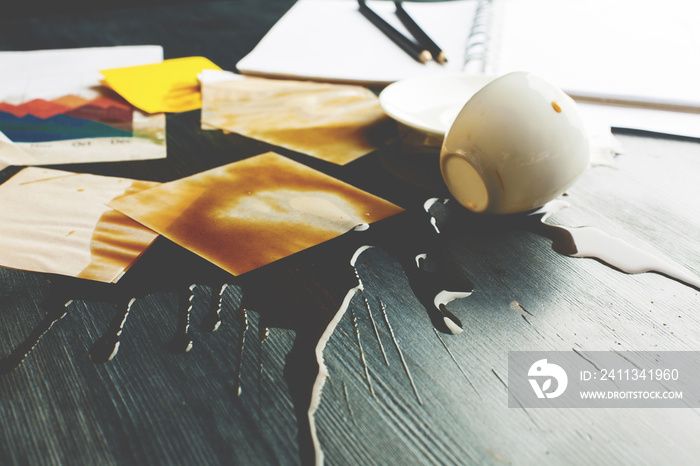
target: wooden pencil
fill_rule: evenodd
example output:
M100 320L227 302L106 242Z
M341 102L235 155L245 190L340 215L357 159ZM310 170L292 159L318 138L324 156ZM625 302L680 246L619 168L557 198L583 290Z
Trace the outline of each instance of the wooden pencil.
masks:
M443 64L447 62L447 57L443 50L427 35L405 10L400 1L394 2L396 9L396 14L404 25L418 42L427 50L430 52L432 57L439 63Z
M413 58L421 63L425 63L433 58L430 52L406 37L388 23L367 6L364 0L358 0L359 8L360 12L388 37Z

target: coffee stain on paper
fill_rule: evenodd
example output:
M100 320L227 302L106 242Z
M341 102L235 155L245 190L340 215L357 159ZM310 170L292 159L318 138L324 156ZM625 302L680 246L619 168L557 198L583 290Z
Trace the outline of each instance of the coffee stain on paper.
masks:
M137 194L112 201L110 206L233 274L239 275L339 236L360 224L371 223L404 211L400 207L336 179L279 155L269 152L162 185Z
M159 235L106 206L107 202L117 197L153 186L157 184L121 178L82 174L50 169L30 167L24 169L0 186L0 239L4 247L0 250L0 265L4 267L76 277L103 282L116 282L153 242Z
M390 137L394 129L393 124L384 113L375 94L366 88L359 86L246 77L222 82L202 82L202 129L222 129L334 163L344 165L373 151Z

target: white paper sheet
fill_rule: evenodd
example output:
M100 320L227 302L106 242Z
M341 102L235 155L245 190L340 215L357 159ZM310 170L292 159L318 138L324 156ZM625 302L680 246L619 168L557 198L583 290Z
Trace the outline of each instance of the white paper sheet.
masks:
M622 99L651 104L688 105L700 109L700 28L696 25L700 14L700 2L689 0L670 0L663 2L651 0L591 0L583 2L572 0L496 0L495 20L492 27L495 39L488 62L490 68L500 74L512 71L530 71L552 82L574 97L579 96Z

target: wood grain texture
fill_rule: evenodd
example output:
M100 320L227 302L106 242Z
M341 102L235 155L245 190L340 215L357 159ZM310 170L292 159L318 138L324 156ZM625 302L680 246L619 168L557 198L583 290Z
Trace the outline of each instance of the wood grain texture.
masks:
M552 241L517 222L479 218L450 203L436 203L432 210L442 234L435 235L422 205L430 197L446 198L433 158L414 159L393 144L342 168L285 150L280 153L408 208L406 213L373 226L370 235L347 235L239 277L232 277L166 240L158 240L117 287L0 268L0 358L10 354L45 317L45 312L73 300L19 367L0 376L0 464L296 464L314 461L305 417L310 386L318 369L313 352L317 340L359 278L363 285L333 333L323 354L330 374L315 418L326 464L694 464L699 453L700 418L693 409L525 409L507 408L507 355L513 350L699 350L699 291L657 274L626 275L596 260L567 257L552 250ZM700 211L696 178L700 170L700 144L693 141L620 133L626 153L616 158L614 167L592 167L563 198L571 204L550 220L565 226L593 226L643 248L652 248L700 275ZM217 2L0 21L0 49L18 49L147 43L163 43L167 57L203 55L229 70L257 41L292 2ZM69 166L62 169L166 182L270 150L270 146L238 136L199 131L199 111L168 115L168 156L166 160ZM425 296L438 284L410 270L415 253L440 251L455 267L440 278L452 286L473 286L473 294L447 305L465 328L458 336L436 331ZM123 327L118 354L108 363L94 363L88 354L131 299L135 299ZM171 350L185 306L189 306L191 350L182 354ZM366 241L376 246L360 254L355 272L349 264L350 255ZM210 329L218 314L222 323L215 332Z
M387 459L372 457L377 450L408 463L447 463L578 464L582 462L627 464L692 463L698 450L693 441L699 423L693 410L610 409L524 410L506 408L507 352L517 350L697 350L698 291L655 274L626 275L594 260L564 257L551 250L548 239L509 229L497 232L471 222L446 235L453 250L475 285L474 295L452 303L452 310L462 321L466 330L460 335L436 335L421 313L419 304L405 290L396 261L380 252L368 254L359 269L369 303L382 299L388 311L424 404L418 403L395 354L390 352L390 366L385 365L360 301L354 300L375 395L371 395L357 357L360 348L354 343L351 320L345 318L329 348L332 383L321 414L325 445L353 458L375 458L380 465ZM649 244L698 274L700 256L689 235L676 232L700 231L698 211L690 192L699 154L697 144L622 137L629 154L619 157L615 168L593 167L567 196L572 206L553 219L567 225L595 225L637 244ZM665 163L645 151L656 146L668 148ZM674 157L689 164L687 178L675 173ZM390 348L390 332L384 327L379 335ZM341 389L353 394L355 402L346 403ZM647 232L664 233L653 239Z

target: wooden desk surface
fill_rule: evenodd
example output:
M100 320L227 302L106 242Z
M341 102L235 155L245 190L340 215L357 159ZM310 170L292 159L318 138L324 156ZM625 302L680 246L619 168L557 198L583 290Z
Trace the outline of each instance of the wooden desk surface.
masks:
M453 203L434 203L429 215L436 217L441 234L437 235L423 206L428 198L447 199L433 158L412 159L393 144L342 168L234 135L199 131L199 111L167 115L167 160L59 166L67 170L166 182L272 149L404 206L408 212L374 225L367 237L355 232L240 277L232 277L166 240L159 240L116 287L0 268L0 368L11 368L38 341L20 366L0 376L0 464L296 464L315 460L307 412L317 371L315 347L334 317L339 317L323 353L329 373L314 420L320 444L327 464L693 464L700 454L700 417L694 409L520 409L507 407L507 357L512 350L641 351L700 349L700 292L657 273L627 275L597 260L568 257L552 250L552 237L517 220L488 221L468 214ZM700 275L700 211L697 176L700 171L699 142L628 133L618 135L626 151L611 166L592 166L563 199L571 205L551 218L554 223L570 226L594 226L624 241L660 253ZM133 44L163 44L166 58L201 55L230 70L293 2L209 2L0 21L0 50L14 50ZM473 290L473 294L447 305L465 330L455 336L435 329L442 322L429 303L436 289ZM422 273L411 266L416 254L428 251L446 259L437 273ZM114 337L123 322L120 349L114 360L102 363L105 338ZM191 352L182 352L185 318L183 300L191 300ZM378 246L361 253L353 271L349 258L365 242ZM135 297L125 322L126 302ZM212 332L218 314L222 324Z

